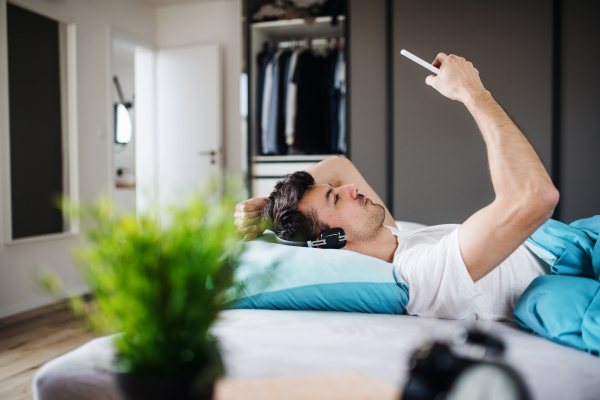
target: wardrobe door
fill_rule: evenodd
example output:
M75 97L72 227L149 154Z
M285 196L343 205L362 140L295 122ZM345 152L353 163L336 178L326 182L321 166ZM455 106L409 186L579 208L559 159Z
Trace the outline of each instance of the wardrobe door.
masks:
M424 83L430 72L399 54L401 49L405 49L430 62L441 52L463 56L476 66L485 86L519 126L537 151L547 169L551 164L551 100L552 2L539 0L443 1L395 0L393 38L394 58L394 215L396 219L428 224L461 223L479 209L493 201L494 195L488 168L485 144L473 119L463 104L446 98Z
M597 20L600 13L600 2L585 0L562 1L563 16L562 21L562 81L561 96L562 110L561 143L562 147L561 172L561 221L569 223L579 219L600 214L600 78L597 70L600 65L600 32L597 25Z

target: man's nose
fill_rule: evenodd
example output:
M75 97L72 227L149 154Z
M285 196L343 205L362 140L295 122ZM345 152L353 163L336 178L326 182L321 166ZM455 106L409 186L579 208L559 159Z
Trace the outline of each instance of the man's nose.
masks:
M348 195L353 200L357 198L358 192L358 185L356 184L347 184L349 185L342 186L340 189Z

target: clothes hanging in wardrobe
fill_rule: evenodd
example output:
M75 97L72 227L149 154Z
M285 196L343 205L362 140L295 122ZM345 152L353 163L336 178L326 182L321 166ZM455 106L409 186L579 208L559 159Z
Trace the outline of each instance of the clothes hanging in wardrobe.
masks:
M334 85L339 91L338 116L337 145L336 147L334 141L335 152L344 153L347 151L346 144L346 63L344 57L344 53L343 49L339 52L336 72L336 76Z
M263 154L277 154L276 142L274 140L273 132L269 130L269 126L276 117L276 112L274 115L272 111L276 110L276 98L274 103L273 98L276 97L279 71L279 57L282 51L277 51L266 66L263 92L262 117L261 125L262 139L262 150Z
M336 152L339 133L339 89L335 89L334 80L337 69L338 57L339 50L333 49L328 52L325 61L325 69L323 77L323 85L324 95L326 98L326 103L325 132L324 139L328 144L332 153Z
M298 88L293 79L299 54L305 50L303 49L298 49L293 52L290 62L287 78L287 95L285 111L285 140L287 145L290 146L294 144L294 135L296 131L296 96Z
M288 79L290 64L290 59L292 55L292 51L285 51L280 57L280 69L278 91L276 134L276 138L278 154L287 154L287 145L285 136L286 120Z
M344 125L340 118L345 118L345 111L340 108L345 106L345 65L342 49L333 48L324 53L310 49L282 50L267 52L257 59L259 65L257 95L258 104L256 109L258 125L260 133L259 148L264 155L305 154L333 154L346 152Z
M274 49L269 50L267 42L263 47L263 51L257 55L258 73L257 81L256 108L256 125L260 130L262 126L262 116L264 93L264 88L267 66L276 53ZM262 134L260 135L256 135L258 142L258 148L262 150Z
M324 141L325 126L324 100L321 87L321 79L323 72L324 62L324 58L311 51L305 51L299 57L293 79L297 86L296 132L294 146L297 150L301 150L306 154L327 154L329 150L327 145Z

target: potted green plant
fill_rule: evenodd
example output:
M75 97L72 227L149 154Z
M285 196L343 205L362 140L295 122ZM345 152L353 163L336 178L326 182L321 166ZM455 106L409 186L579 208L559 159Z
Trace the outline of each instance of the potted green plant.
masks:
M104 201L94 206L77 208L86 226L87 246L76 250L75 256L94 299L91 308L76 296L72 297L71 304L76 313L84 313L94 331L102 335L113 334L117 358L115 362L117 368L116 381L127 399L211 399L215 380L224 374L224 370L216 340L208 331L229 298L234 298L239 288L232 277L241 249L230 217L236 201L231 195L223 195L222 191L212 190L209 195L194 195L184 206L172 207L168 214L168 224L159 224L156 211L137 215L115 212L111 203Z

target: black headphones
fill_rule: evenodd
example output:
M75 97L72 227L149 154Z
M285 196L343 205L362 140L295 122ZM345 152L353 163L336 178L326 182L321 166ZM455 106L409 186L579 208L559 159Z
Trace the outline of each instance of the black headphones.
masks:
M315 241L300 242L283 240L277 236L275 236L278 243L293 246L308 247L313 248L335 249L339 249L343 248L346 244L346 234L342 228L333 228L325 231L320 234L319 240Z

